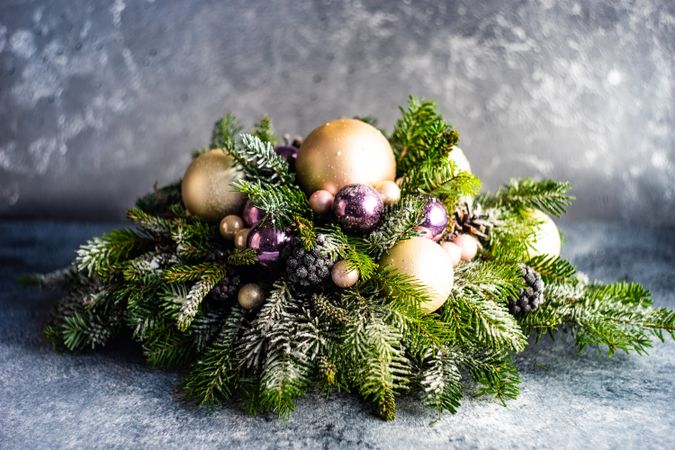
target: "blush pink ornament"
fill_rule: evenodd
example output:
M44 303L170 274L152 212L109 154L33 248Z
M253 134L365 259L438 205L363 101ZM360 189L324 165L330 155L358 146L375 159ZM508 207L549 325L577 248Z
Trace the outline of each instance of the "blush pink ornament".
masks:
M334 195L326 190L318 190L311 194L309 199L309 203L312 210L317 214L322 215L327 213L332 210L334 199Z
M462 248L453 242L445 241L440 244L442 248L446 251L452 262L453 266L456 266L460 262L462 255Z
M472 236L468 234L459 234L452 242L461 248L461 259L467 261L472 260L476 255L478 251L478 241Z

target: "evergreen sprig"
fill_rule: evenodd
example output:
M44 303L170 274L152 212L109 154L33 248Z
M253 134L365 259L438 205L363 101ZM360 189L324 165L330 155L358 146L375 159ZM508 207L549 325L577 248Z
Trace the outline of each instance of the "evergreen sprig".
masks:
M228 152L236 161L241 168L245 176L249 180L254 180L266 186L270 185L274 185L286 187L293 184L295 176L291 173L287 161L276 153L272 145L269 141L263 141L259 137L248 134L241 134L241 144L229 149Z
M504 208L514 210L522 210L528 208L534 208L544 210L557 217L561 216L572 201L575 198L567 193L570 189L569 182L562 182L546 179L542 180L524 179L512 180L505 186L499 189L493 194L488 194L481 196L479 200L485 207Z

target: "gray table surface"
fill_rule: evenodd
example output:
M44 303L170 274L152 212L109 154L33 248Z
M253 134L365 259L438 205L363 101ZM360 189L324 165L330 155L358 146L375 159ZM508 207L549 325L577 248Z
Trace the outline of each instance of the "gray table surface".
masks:
M438 416L423 409L412 399L401 400L396 422L385 422L372 415L362 403L350 396L308 397L300 400L296 413L286 422L271 416L249 417L230 405L211 411L182 402L177 396L178 374L145 368L136 348L123 342L97 353L75 355L54 353L41 337L41 328L56 297L53 293L22 288L15 283L16 276L24 272L47 271L67 264L76 245L116 224L32 222L0 222L0 448L205 448L216 447L251 448L667 448L675 448L675 342L656 343L649 357L619 354L611 359L593 350L576 355L566 334L531 346L519 359L523 380L521 396L506 407L485 399L466 399L458 414ZM584 223L562 225L569 238L564 253L593 278L605 280L623 279L641 281L653 290L656 304L675 308L675 229Z

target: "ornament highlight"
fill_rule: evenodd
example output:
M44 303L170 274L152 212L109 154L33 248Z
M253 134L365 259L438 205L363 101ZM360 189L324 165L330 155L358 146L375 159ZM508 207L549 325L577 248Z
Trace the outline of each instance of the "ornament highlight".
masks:
M413 237L413 238L399 242L381 259L380 264L384 266L388 266L401 273L409 275L417 279L419 283L425 287L430 300L421 304L423 312L429 313L434 312L444 304L450 294L454 280L454 271L451 259L441 246L431 240L421 237Z
M281 251L287 246L290 241L290 237L286 231L275 228L269 223L262 222L251 229L247 237L247 247L254 250L259 264L265 267L273 267L281 260Z
M227 240L233 240L236 233L244 227L244 222L240 216L234 215L228 215L223 218L220 222L219 227L219 231L222 237Z
M385 180L380 182L375 185L375 188L381 196L384 204L387 206L395 205L400 200L401 196L401 190L399 186L396 182L389 180Z
M461 248L461 259L465 261L469 261L473 259L476 255L478 251L478 243L477 239L472 236L468 234L461 234L454 238L452 242L456 245Z
M529 243L528 254L530 258L540 255L547 255L560 256L561 250L561 242L559 230L552 218L543 212L537 209L529 209L525 212L529 218L534 219L540 223L534 236Z
M384 135L374 127L360 120L343 118L328 122L312 131L302 143L296 160L296 171L299 184L308 194L323 189L335 194L345 186L352 184L365 184L372 185L385 180L394 180L396 169L395 157L388 141Z
M351 269L349 266L349 262L345 260L340 260L335 263L331 271L331 278L334 284L339 287L344 289L346 288L350 288L358 282L359 276L359 272L355 269Z
M328 213L332 209L334 201L334 195L326 190L318 190L311 194L309 198L309 203L311 208L316 214L321 215Z
M266 295L265 290L256 283L247 283L240 288L237 297L238 302L243 309L250 310L256 309L264 303Z
M378 223L384 210L384 205L379 194L375 189L368 185L362 184L352 184L341 189L335 197L333 205L333 213L337 221L342 227L351 232L358 233L363 233L372 230Z
M265 212L259 208L253 205L253 203L249 200L247 200L242 213L242 217L247 226L251 227L258 224L261 221L265 214Z
M448 224L448 214L445 207L437 198L425 195L426 203L424 207L423 220L419 227L420 229L428 231L424 236L436 241L440 239Z
M215 222L229 214L235 214L240 212L245 200L244 195L236 190L231 186L232 182L242 178L243 174L235 167L233 158L223 150L215 149L206 152L194 159L187 169L183 177L181 185L181 196L186 209L191 214L209 221Z

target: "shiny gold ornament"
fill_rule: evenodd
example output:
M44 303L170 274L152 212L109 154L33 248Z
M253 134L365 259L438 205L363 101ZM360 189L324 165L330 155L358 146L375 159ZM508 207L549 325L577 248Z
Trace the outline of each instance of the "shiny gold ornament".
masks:
M194 159L186 171L181 184L182 198L186 208L189 213L209 221L215 222L227 215L240 213L245 201L245 196L232 188L231 183L241 178L243 174L235 167L233 158L222 150L217 149L208 151Z
M425 287L430 300L421 304L421 309L428 314L435 311L443 305L450 294L454 280L454 272L451 258L442 247L433 241L422 237L413 237L413 238L399 242L381 259L380 264L384 266L388 266L401 273L409 275L417 279L419 283Z
M235 233L234 240L234 244L236 248L241 248L239 249L247 248L247 242L249 231L250 233L250 228L241 228L243 229L239 230Z
M238 302L243 309L250 310L255 309L261 306L264 302L266 295L265 290L257 284L253 283L248 283L243 285L238 292L237 297Z
M528 254L530 258L540 255L547 255L560 256L561 250L561 243L560 234L554 221L548 215L541 211L536 209L528 209L526 213L529 218L534 219L539 223L536 233L529 243Z
M227 240L233 240L235 236L238 231L244 228L244 222L242 218L236 215L231 214L224 217L220 222L219 227L219 231L222 237Z
M328 122L312 131L303 142L299 151L296 163L296 170L299 183L308 194L324 189L335 195L343 187L350 184L366 184L372 186L384 180L394 180L396 170L395 157L388 141L381 132L374 127L360 120L343 118Z
M335 285L343 289L352 287L358 282L359 276L358 270L351 268L349 262L345 260L340 260L335 263L331 271L331 278Z
M381 196L385 205L389 206L398 203L401 197L401 190L399 186L396 182L390 180L386 180L376 184L375 188Z

